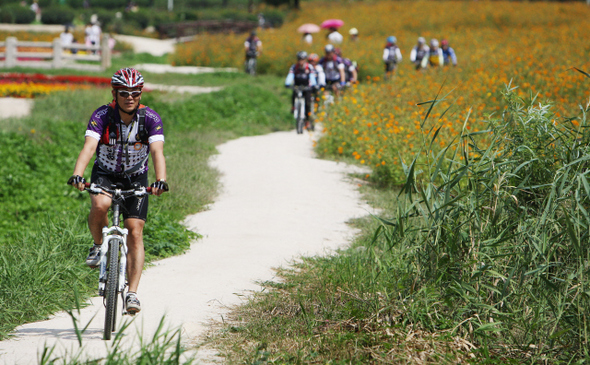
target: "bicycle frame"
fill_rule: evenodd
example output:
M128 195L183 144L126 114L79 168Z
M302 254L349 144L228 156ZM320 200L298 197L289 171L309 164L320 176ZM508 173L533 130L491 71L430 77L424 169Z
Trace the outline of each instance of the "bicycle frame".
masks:
M306 101L304 96L304 92L310 90L310 88L306 86L294 86L293 89L295 93L294 106L294 118L296 122L296 127L298 135L299 134L303 133L303 125L305 120L306 114L305 116Z
M126 277L127 255L128 251L127 244L128 228L120 228L120 218L121 206L125 198L131 196L145 196L150 193L151 189L142 187L130 190L114 189L110 189L94 184L86 184L86 188L90 193L110 195L112 202L111 208L113 213L113 221L111 226L102 228L102 244L100 249L99 270L99 295L104 297L105 305L105 323L104 340L110 340L112 333L115 329L116 319L116 309L117 295L121 295L122 307L122 315L128 314L125 310L125 289L127 285Z

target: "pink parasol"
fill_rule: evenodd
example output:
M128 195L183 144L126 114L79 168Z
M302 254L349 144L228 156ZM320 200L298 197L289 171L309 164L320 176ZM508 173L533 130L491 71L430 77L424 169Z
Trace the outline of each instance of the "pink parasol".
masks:
M302 33L317 33L320 31L320 27L318 25L310 23L308 23L301 25L297 30L297 32Z
M342 20L338 19L328 19L321 24L321 28L337 28L341 27L344 23Z

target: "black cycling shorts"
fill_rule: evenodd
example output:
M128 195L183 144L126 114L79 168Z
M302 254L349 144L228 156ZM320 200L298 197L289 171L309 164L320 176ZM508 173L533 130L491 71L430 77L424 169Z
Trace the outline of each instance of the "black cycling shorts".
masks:
M148 185L148 176L147 172L136 176L128 176L122 177L105 171L94 165L91 176L91 182L108 188L112 188L112 184L122 183L122 189L125 190L132 189L135 182L142 186L147 187ZM141 197L131 196L126 198L124 203L121 209L124 219L131 218L142 219L140 220L147 221L148 204L148 196Z

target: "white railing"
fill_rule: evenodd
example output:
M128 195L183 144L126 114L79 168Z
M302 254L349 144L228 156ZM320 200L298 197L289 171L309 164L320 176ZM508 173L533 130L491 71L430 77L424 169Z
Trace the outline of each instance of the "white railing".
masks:
M53 42L41 42L19 41L14 37L7 37L5 41L0 43L0 48L4 47L5 51L0 53L0 67L4 68L23 67L48 68L69 68L93 71L101 71L111 66L111 54L109 46L109 35L103 35L102 41L100 46L87 46L83 44L74 44L67 46L63 46L60 39L56 38ZM31 52L27 52L19 51L19 47L36 48L47 48L46 52L39 51ZM76 61L94 61L99 64L92 64L76 63Z

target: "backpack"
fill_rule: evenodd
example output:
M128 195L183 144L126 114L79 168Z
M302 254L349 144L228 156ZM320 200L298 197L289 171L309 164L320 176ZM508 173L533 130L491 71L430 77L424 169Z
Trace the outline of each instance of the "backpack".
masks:
M389 50L389 53L387 58L387 62L390 62L397 63L396 51L398 47L396 45L392 45L388 47L385 48Z
M256 57L257 54L258 42L259 41L257 37L250 37L249 39L248 37L249 46L247 52L248 57Z
M108 110L107 114L109 121L108 125L104 128L103 133L101 137L101 143L111 146L116 145L120 137L120 133L114 120L113 116L115 103L114 102L108 105ZM136 139L140 142L145 145L149 145L149 136L147 131L145 128L145 122L146 108L144 105L140 105L136 112L138 116L138 133Z

